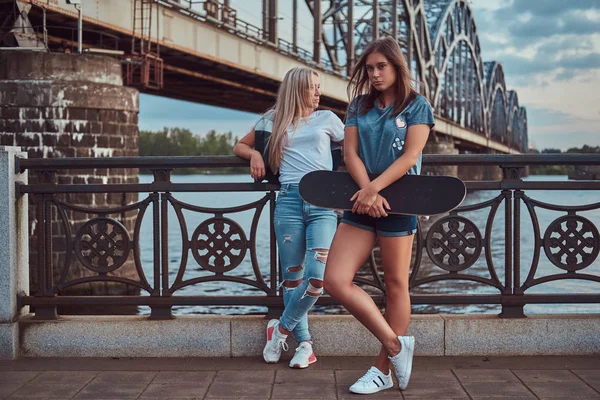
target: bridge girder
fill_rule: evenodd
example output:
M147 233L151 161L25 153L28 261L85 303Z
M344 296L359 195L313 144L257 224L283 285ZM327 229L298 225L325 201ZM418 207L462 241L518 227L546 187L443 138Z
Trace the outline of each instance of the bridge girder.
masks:
M354 63L369 42L376 38L387 36L396 37L404 53L418 89L432 100L437 116L463 129L497 144L504 152L508 147L516 151L527 151L527 122L525 109L520 106L516 95L507 92L503 68L498 62L483 63L476 24L470 7L466 0L303 0L313 18L314 36L312 52L298 46L297 29L299 0L293 0L293 38L291 43L278 36L277 0L253 0L263 11L262 29L238 18L232 0L143 0L155 4L162 9L156 15L165 20L177 13L205 22L217 29L244 38L254 47L238 45L239 56L247 54L259 61L238 72L231 63L220 64L214 57L197 60L177 46L181 29L168 21L161 27L161 55L179 57L176 62L165 66L165 74L171 85L182 73L206 81L207 89L217 94L229 87L243 87L247 97L237 107L242 110L253 98L256 110L261 109L275 97L278 77L274 73L260 73L274 57L266 54L271 50L290 58L285 64L302 63L326 72L324 77L330 80L329 87L337 87L336 95L326 99L328 107L339 112L346 106L340 89L351 70ZM52 5L40 0L13 0L27 2L46 9L63 9L65 0L56 0ZM116 43L123 39L125 32L114 26L102 27L113 33ZM99 10L99 0L83 0L92 9ZM245 83L253 73L259 76L253 87ZM165 87L165 95L178 98L177 92ZM210 104L219 105L228 104L224 98L222 104L214 98ZM103 22L104 15L97 11L96 21ZM65 42L59 33L52 32L57 40ZM111 20L123 20L124 16L111 16ZM265 47L265 53L255 52L257 47ZM193 45L195 50L200 39L196 37ZM282 67L276 66L268 70L278 71ZM118 0L101 0L115 4ZM198 97L197 101L206 101L206 97ZM158 27L153 37L159 38ZM118 50L130 50L119 45ZM102 12L106 13L110 7L104 7ZM211 46L210 55L216 52ZM219 35L210 31L211 37Z
M418 80L417 87L432 100L437 114L450 120L465 128L488 136L519 151L527 150L527 125L520 112L510 114L503 69L499 63L493 62L490 73L486 74L486 65L481 58L481 49L476 25L470 5L464 0L328 0L331 12L324 14L323 23L330 24L339 35L324 38L323 42L333 69L338 73L347 74L352 64L370 41L379 37L395 35L404 53L414 78ZM347 31L354 27L351 44ZM348 15L355 15L354 20L350 22ZM316 0L305 0L309 6ZM350 55L348 48L356 51Z

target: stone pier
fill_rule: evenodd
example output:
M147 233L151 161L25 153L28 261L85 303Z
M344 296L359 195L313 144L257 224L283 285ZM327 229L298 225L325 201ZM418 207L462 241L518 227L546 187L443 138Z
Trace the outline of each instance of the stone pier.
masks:
M21 146L30 158L75 157L109 157L138 155L139 143L137 121L139 102L137 90L123 86L120 62L113 58L95 55L64 54L27 51L1 51L0 56L0 145ZM90 169L57 171L55 182L60 184L138 183L137 169ZM135 202L138 194L115 193L111 194L92 194L82 193L56 197L73 205L96 208L111 208ZM65 289L65 293L74 295L85 294L102 295L136 293L135 289L112 283L93 283ZM63 270L68 249L64 247L64 238L67 232L57 213L53 211L53 239L56 243L53 260L55 277ZM30 234L31 286L33 293L37 290L37 228L35 200L32 196L29 200L29 230ZM94 215L81 212L69 211L67 215L73 233ZM70 266L70 279L87 276L91 273L74 260ZM137 276L133 262L114 272L125 277ZM134 215L119 214L119 219L129 231L133 231ZM30 172L30 183L38 183L38 176Z

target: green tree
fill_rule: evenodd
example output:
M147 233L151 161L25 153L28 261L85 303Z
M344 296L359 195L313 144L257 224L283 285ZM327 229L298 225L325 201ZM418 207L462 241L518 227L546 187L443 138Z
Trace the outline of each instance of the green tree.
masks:
M214 130L209 131L206 135L202 136L197 135L185 128L165 128L161 131L140 131L140 156L200 156L233 155L233 148L238 139L231 132L225 133L218 133ZM199 169L183 169L174 171L176 173L200 173L213 172ZM221 169L220 172L238 173L245 172L245 169L235 168ZM147 173L150 171L142 171L142 173Z
M572 166L564 165L539 165L537 166L530 166L530 174L535 175L567 175L572 172L576 169ZM580 148L572 148L568 149L565 153L575 153L579 154L596 153L600 153L600 146L593 147L591 146L585 145ZM558 149L544 149L540 152L543 154L558 154L563 153Z

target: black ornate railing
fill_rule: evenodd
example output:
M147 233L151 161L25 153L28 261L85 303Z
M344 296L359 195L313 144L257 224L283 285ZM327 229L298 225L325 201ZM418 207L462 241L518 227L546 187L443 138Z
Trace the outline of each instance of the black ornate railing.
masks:
M16 170L37 174L39 184L17 184L17 194L33 196L37 214L37 292L19 297L20 304L34 306L37 318L56 318L58 305L151 306L151 318L172 318L172 306L209 305L231 306L242 305L267 306L270 314L280 313L282 306L275 239L272 225L277 185L258 183L177 183L171 182L171 170L181 168L214 168L246 166L246 162L234 157L124 157L108 158L16 159ZM600 190L600 181L534 181L521 179L525 167L533 165L600 165L600 155L425 155L423 163L428 166L452 165L503 169L503 179L490 181L466 181L469 193L482 192L491 196L471 204L466 204L439 218L419 222L419 231L416 237L410 283L412 304L450 305L475 304L501 305L503 317L523 317L525 304L580 303L600 303L600 289L590 293L533 293L531 289L548 282L560 280L581 280L600 285L600 273L592 271L598 263L600 242L598 213L600 202L580 205L555 205L536 200L532 194L540 190L560 191ZM119 169L144 168L153 171L154 179L149 183L123 184L58 184L56 177L57 170ZM264 196L247 204L224 208L218 208L188 204L177 197L181 192L263 192ZM129 296L62 296L65 288L104 280L138 287L142 294ZM147 193L145 198L119 207L103 208L73 204L67 195L80 193L106 194L123 193ZM179 292L187 286L215 282L234 282L251 287L259 295L243 296L184 296ZM385 301L385 285L379 274L376 257L372 256L366 272L357 276L356 283L367 286L375 301L382 305ZM419 292L421 287L450 280L470 282L488 288L492 293L468 294L455 291L431 294ZM140 233L145 213L152 219L152 267L145 272L140 257ZM530 220L533 232L533 256L530 265L522 265L521 224L524 219ZM258 225L264 210L268 210L269 226L268 249L259 249L256 242ZM169 243L176 240L181 242L180 261L175 274L170 265ZM559 214L544 230L538 219L539 210L550 210ZM139 276L137 280L113 274L128 261ZM245 231L235 219L235 213L252 212L250 229ZM249 258L253 276L236 276L236 267ZM175 237L169 234L169 210L175 213L180 234ZM68 216L78 212L88 216L86 221L75 228ZM540 259L545 256L555 269L539 275ZM53 262L53 247L67 252L59 266ZM210 215L196 225L190 225L189 213ZM84 276L74 277L69 272L74 264L87 271ZM127 213L133 222L129 230L118 218ZM318 303L325 306L336 304L334 299L324 295ZM190 269L204 271L203 276L185 277ZM502 262L492 253L501 244ZM52 230L59 229L65 234L57 239ZM476 221L471 213L483 213L484 217ZM268 257L260 257L260 251L269 252ZM503 225L496 219L503 215ZM591 219L582 213L592 212Z

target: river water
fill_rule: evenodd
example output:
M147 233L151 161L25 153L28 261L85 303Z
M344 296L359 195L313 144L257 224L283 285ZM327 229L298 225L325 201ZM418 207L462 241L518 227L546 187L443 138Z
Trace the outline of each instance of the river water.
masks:
M174 193L174 197L180 201L202 207L217 208L238 206L263 198L264 192ZM175 292L176 296L229 296L233 295L262 296L263 292L250 286L231 282L205 282L185 287ZM526 191L529 197L547 203L572 206L590 204L600 201L600 194L596 191L540 191ZM462 280L458 281L442 281L420 286L411 291L415 294L455 293L498 294L498 289L481 284ZM599 293L600 284L581 280L561 280L542 284L529 289L526 293ZM492 225L491 255L499 280L504 283L504 205L498 209ZM169 213L169 278L171 283L175 280L182 258L182 232L174 211L170 206ZM531 218L523 205L521 210L521 281L526 278L532 262L534 250L534 236ZM256 240L257 258L265 281L269 283L269 218L267 205L260 216ZM148 282L153 283L153 256L152 219L150 208L144 217L140 239L141 260ZM199 314L261 314L266 312L266 307L185 306L174 308L174 315ZM494 305L444 306L413 305L413 313L498 313L501 307ZM567 304L527 305L525 309L526 314L545 313L600 313L600 304L571 305ZM176 175L171 178L174 183L190 183L251 182L249 175ZM184 280L213 275L201 267L189 252ZM214 215L189 211L184 211L189 238L200 223ZM226 215L242 227L248 239L254 211L250 210ZM550 262L542 248L536 277L565 272ZM239 266L226 274L255 280L248 251ZM536 209L542 236L551 222L566 213ZM461 214L475 223L483 235L490 208ZM479 191L468 194L463 205L479 203L497 197L498 191ZM483 250L481 256L466 272L486 278L490 277ZM434 265L425 253L418 277L446 273L442 269ZM600 209L577 213L590 220L596 227L600 227ZM340 314L346 311L338 307L315 307L314 312L324 314ZM600 277L600 256L584 272ZM549 181L566 180L567 176L533 176L525 179ZM140 175L140 183L148 183L153 180L151 175ZM436 220L432 218L423 223L426 227ZM141 306L140 313L147 314L150 310ZM141 193L139 199L143 199L147 194Z

